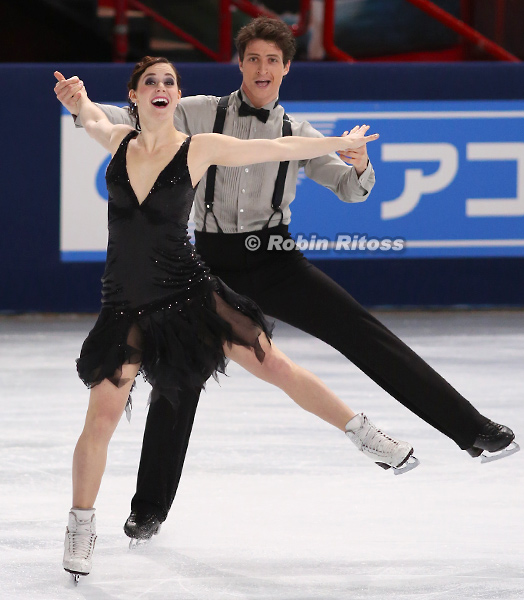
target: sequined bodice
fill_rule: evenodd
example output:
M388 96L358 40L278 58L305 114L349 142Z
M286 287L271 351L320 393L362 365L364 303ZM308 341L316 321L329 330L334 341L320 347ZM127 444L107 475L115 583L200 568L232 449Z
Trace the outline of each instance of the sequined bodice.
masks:
M188 238L187 225L194 195L187 164L187 155L191 137L187 138L168 165L162 170L145 200L139 203L129 181L126 163L127 147L131 139L137 136L138 132L131 132L124 139L107 168L106 179L109 194L108 211L108 227L109 233L106 266L102 282L102 303L120 308L136 308L174 295L186 294L193 288L211 280L206 267L200 260Z

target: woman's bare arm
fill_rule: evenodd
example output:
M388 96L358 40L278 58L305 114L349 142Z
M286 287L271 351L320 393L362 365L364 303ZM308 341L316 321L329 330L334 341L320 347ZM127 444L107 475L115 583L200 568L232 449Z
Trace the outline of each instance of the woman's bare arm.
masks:
M126 133L134 129L126 125L114 125L110 123L106 116L88 97L84 86L75 94L76 109L74 112L81 117L83 125L88 135L94 139L113 154ZM55 76L59 82L63 80L63 76L60 72L56 71Z
M200 134L193 136L188 158L192 178L195 185L199 180L211 164L233 167L266 162L276 162L316 158L337 151L353 150L362 147L368 142L376 140L379 136L376 134L365 136L370 126L365 125L354 128L350 133L345 132L343 136L318 138L291 136L268 140L259 139L253 140L242 140L222 134Z

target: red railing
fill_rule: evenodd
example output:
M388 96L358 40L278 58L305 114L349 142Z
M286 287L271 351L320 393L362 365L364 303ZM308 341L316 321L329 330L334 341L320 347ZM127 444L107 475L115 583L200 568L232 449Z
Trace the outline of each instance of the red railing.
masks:
M115 62L125 62L127 51L127 20L125 13L128 8L139 10L181 39L187 42L213 60L220 62L230 62L232 58L231 45L232 33L231 10L232 6L251 16L255 17L264 15L269 17L278 18L276 14L256 6L247 0L219 0L219 47L218 51L213 50L138 0L114 0L115 4L114 57ZM307 30L309 18L311 0L301 0L299 22L289 28L295 36L303 35Z
M301 0L299 12L299 22L289 27L296 37L303 35L307 31L309 20L311 0ZM280 18L277 14L267 9L263 9L254 5L247 0L231 0L231 4L235 6L244 13L255 18L259 16L267 16L273 18Z
M497 44L490 40L462 21L445 11L429 0L406 0L448 27L493 57L503 61L520 62L520 59L513 55Z
M254 5L248 0L219 0L219 47L217 51L210 48L138 0L113 0L115 9L114 46L114 61L125 62L128 50L126 9L132 8L140 11L174 34L217 62L230 62L232 57L231 46L232 31L231 10L233 6L252 17L263 15L278 18L275 13ZM487 38L467 24L439 7L430 0L406 0L457 33L463 38L496 59L505 61L520 62L520 59L507 51L498 44ZM324 0L323 42L327 56L338 61L355 62L354 58L335 45L335 0ZM289 28L295 36L303 35L307 30L309 22L311 0L301 0L299 22ZM468 0L463 0L463 14L472 11ZM500 15L497 11L497 33L501 31ZM497 35L498 40L502 36Z
M115 0L115 18L113 32L113 62L125 62L128 51L128 30L127 7L127 0Z
M357 62L354 58L336 46L334 39L335 35L335 0L325 0L324 5L323 39L324 48L328 57L344 62Z
M462 21L439 7L429 0L406 0L448 27L476 46L480 48L490 55L500 60L516 62L520 62L520 59L505 50L501 46L490 40ZM335 0L324 0L325 11L324 18L324 45L327 55L339 61L353 62L356 60L336 46L334 42L335 26Z

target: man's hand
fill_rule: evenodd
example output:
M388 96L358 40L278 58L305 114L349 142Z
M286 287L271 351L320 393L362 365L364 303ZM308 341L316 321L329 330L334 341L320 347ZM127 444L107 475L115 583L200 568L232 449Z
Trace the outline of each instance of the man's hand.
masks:
M360 177L367 167L369 161L366 144L357 149L338 152L338 156L347 164L352 165L355 169L358 176ZM350 133L354 133L358 130L359 126L354 127Z
M60 72L56 71L54 74L57 80L57 83L54 88L57 98L62 104L71 114L76 115L78 114L78 107L77 103L81 96L84 89L83 82L76 76L66 79Z

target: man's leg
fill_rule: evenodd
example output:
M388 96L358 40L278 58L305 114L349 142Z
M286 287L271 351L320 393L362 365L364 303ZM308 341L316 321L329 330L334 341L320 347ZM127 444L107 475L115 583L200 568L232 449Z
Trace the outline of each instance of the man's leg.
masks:
M160 523L165 520L173 502L179 483L199 398L200 391L184 389L178 392L178 401L172 404L163 394L150 405L145 428L140 463L137 480L137 489L131 503L132 517L134 512L139 524L152 515ZM126 533L132 537L142 537L134 535L134 528L126 523Z
M463 449L470 448L488 419L482 415L445 380L403 342L354 300L350 294L306 260L295 261L282 259L273 261L275 268L269 269L267 263L263 269L253 271L255 286L251 291L251 296L265 312L306 332L326 342L338 350L392 396L435 428L452 439Z
M166 518L176 495L199 398L200 392L182 389L178 392L179 404L171 403L165 396L161 396L150 405L144 433L142 450L137 480L137 490L131 502L131 513L124 528L129 537L137 537L136 530L144 526L150 531L158 527ZM242 273L228 273L225 280L233 289L240 288L240 292L245 294L249 278Z

